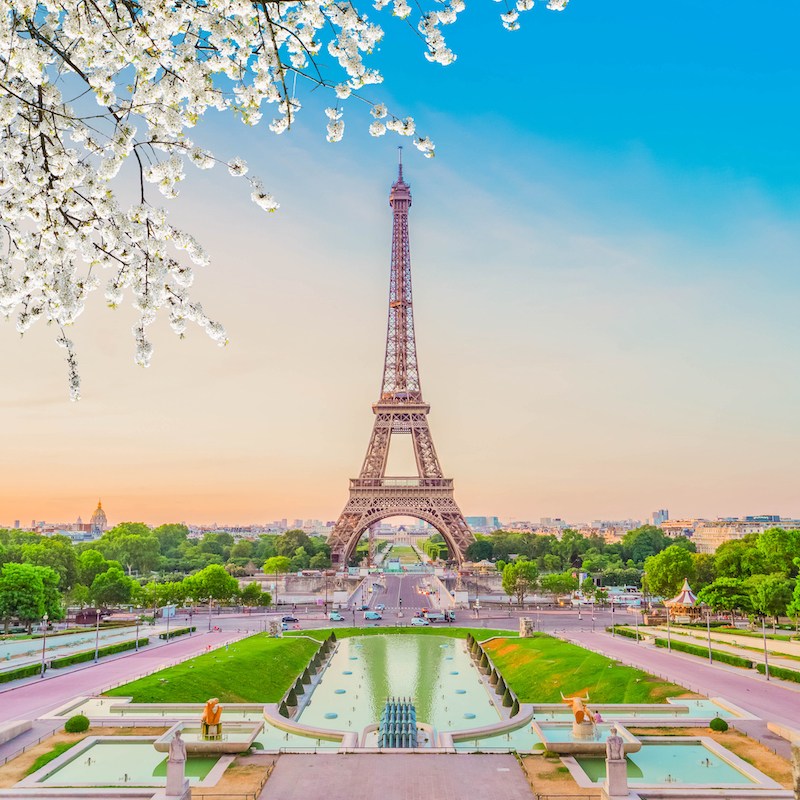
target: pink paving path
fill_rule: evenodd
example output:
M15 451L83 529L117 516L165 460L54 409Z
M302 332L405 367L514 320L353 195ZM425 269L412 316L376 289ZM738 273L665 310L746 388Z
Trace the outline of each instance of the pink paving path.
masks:
M0 723L18 719L34 720L51 710L78 696L94 695L114 686L155 670L203 653L209 645L216 647L251 634L252 631L239 632L224 631L220 632L198 633L159 647L145 648L138 653L134 653L64 674L31 682L5 691L0 702Z
M769 681L752 671L708 663L700 658L667 651L603 632L565 631L558 634L562 638L684 686L693 691L713 697L722 697L766 721L778 722L794 728L800 727L800 690L781 682ZM736 724L745 729L747 724Z

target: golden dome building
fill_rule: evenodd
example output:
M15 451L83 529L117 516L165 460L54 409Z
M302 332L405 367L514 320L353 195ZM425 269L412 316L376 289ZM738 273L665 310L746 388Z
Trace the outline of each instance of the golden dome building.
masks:
M98 505L92 516L90 521L92 534L102 535L108 529L108 524L106 515L99 499Z

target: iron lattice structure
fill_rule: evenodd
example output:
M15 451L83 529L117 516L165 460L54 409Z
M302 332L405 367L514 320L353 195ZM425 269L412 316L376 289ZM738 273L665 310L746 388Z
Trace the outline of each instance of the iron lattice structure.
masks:
M454 498L452 479L444 477L434 445L428 422L429 405L422 400L415 341L408 225L408 214L411 203L410 186L404 182L401 161L397 181L392 185L389 201L393 214L393 226L389 308L385 359L380 400L372 406L375 417L372 433L359 477L350 481L349 499L329 539L334 564L345 566L363 533L373 525L390 516L410 516L428 522L444 537L454 558L460 563L468 546L474 538ZM387 477L385 473L392 435L411 435L418 475L409 477Z

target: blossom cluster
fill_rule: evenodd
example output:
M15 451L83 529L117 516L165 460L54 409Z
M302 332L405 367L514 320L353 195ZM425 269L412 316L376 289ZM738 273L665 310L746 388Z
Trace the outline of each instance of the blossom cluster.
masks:
M153 348L146 331L162 311L176 334L183 336L190 321L223 346L227 340L224 328L209 318L189 294L195 266L207 265L208 258L195 238L169 224L165 210L148 195L152 184L165 199L176 198L188 163L205 170L223 162L231 175L249 182L253 202L270 212L279 205L241 159L221 160L194 142L189 134L208 110L233 112L247 124L256 125L271 108L269 127L277 135L289 130L301 107L302 90L324 88L334 101L326 110L328 141L340 141L345 129L343 104L352 96L370 103L369 133L378 137L389 131L409 137L426 157L434 156L434 142L417 134L414 119L392 115L384 104L368 99L363 90L382 81L381 73L366 62L383 38L384 30L351 2L334 0L113 0L67 4L51 0L0 0L0 224L4 234L0 251L0 316L15 317L20 334L41 319L57 326L57 343L66 350L71 398L79 398L80 382L73 344L64 331L82 314L88 294L104 284L106 301L114 308L128 296L139 316L133 328L136 364L149 365ZM444 65L456 60L441 31L465 10L464 0L433 0L429 9L400 0L374 0L373 8L410 21L413 14L429 60ZM118 199L112 185L127 162L138 171L139 198L128 207ZM501 15L506 28L517 29L519 13L532 9L534 0L518 0ZM569 0L548 0L548 9L563 10Z

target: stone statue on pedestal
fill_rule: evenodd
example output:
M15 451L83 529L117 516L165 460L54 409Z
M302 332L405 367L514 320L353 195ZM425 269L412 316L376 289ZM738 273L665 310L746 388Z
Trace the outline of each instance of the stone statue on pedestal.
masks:
M624 740L618 734L616 727L612 726L606 742L606 770L605 793L611 798L628 796L627 771L627 763L624 751Z
M189 795L189 782L185 775L185 768L187 756L186 744L182 738L179 728L175 733L170 743L167 764L166 796L184 798Z

